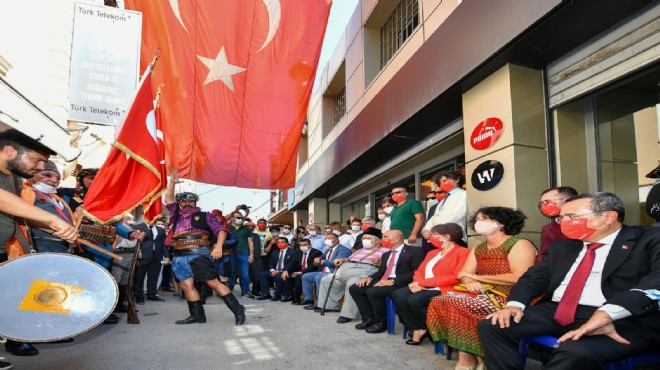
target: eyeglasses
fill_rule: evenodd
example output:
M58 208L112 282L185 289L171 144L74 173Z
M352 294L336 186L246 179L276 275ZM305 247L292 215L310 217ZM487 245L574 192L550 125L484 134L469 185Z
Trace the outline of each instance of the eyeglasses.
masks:
M565 197L563 198L548 199L540 201L537 203L537 207L540 208L543 204L548 205L551 203L561 201L568 199L568 198Z
M291 230L291 228L287 227L283 228L286 230Z
M575 214L570 214L562 216L558 216L554 218L554 221L559 224L565 219L572 220L586 218L592 217L590 216L595 215L599 216L603 214L602 213L590 212L590 213L574 215Z
M391 193L391 195L400 194L404 192L402 191L395 191Z

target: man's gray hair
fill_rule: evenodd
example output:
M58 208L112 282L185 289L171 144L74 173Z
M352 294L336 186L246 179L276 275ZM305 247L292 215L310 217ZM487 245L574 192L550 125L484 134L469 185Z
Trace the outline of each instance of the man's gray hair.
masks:
M374 225L376 224L376 222L374 218L370 217L366 217L362 219L362 222L368 222Z
M565 203L580 199L591 199L592 203L590 208L594 213L599 215L607 211L615 211L618 215L618 221L623 223L625 218L625 210L623 201L615 194L607 192L598 192L594 193L585 193L569 198Z

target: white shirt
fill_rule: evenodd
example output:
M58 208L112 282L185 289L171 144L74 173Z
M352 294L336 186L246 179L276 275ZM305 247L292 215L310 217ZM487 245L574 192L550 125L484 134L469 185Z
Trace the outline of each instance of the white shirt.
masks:
M406 244L402 244L402 245L395 249L396 253L394 258L394 262L392 270L388 279L392 279L396 278L396 267L402 250L405 245ZM388 266L389 264L389 258L388 260Z
M434 277L433 269L436 264L445 256L442 252L440 252L430 260L426 266L425 271L425 279L429 279ZM434 288L427 288L427 290L440 290L438 286Z
M597 242L605 244L595 250L595 260L591 271L587 279L578 304L595 307L601 307L606 301L601 289L602 277L602 273L605 263L607 257L614 241L620 230L618 230ZM589 242L583 242L583 247L578 256L563 280L553 293L552 301L559 302L563 296L569 282L578 266L585 256L587 251L587 244L592 244Z
M434 213L425 224L422 231L429 231L436 225L450 223L455 223L462 227L464 235L467 235L466 231L467 217L467 198L465 190L461 188L456 188L449 193L446 198L441 201L436 208Z
M349 248L352 249L356 241L356 235L347 234L343 234L339 236L339 240L340 244Z
M390 230L391 220L391 219L388 214L388 216L382 221L382 231L383 233Z

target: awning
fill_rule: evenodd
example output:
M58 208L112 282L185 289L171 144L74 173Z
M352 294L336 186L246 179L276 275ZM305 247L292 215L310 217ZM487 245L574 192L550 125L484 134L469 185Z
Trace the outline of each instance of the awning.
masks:
M0 122L12 127L40 142L61 156L67 161L73 161L81 154L81 150L76 148L71 147L69 134L51 118L8 83L4 78L0 77Z

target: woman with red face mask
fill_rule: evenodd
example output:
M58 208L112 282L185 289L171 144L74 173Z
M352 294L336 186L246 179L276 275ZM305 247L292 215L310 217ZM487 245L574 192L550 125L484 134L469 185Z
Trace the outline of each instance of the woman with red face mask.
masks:
M534 262L536 255L536 249L532 243L517 236L524 226L525 215L520 211L503 207L485 207L480 209L471 217L470 224L475 231L487 239L472 250L457 277L462 284L461 290L450 295L444 294L433 299L429 305L426 322L431 336L435 341L447 342L449 346L460 350L456 370L465 370L484 369L483 358L484 354L477 330L477 323L504 306L512 287Z
M412 338L405 342L409 345L418 345L428 336L426 326L426 316L428 305L432 298L448 291L453 291L453 286L459 283L457 276L464 264L470 252L463 241L463 232L460 226L454 223L435 225L431 231L430 243L436 248L429 252L413 276L413 281L407 287L401 288L392 293L391 297L395 304L400 317L403 321L406 329L411 330Z
M568 199L578 194L574 188L561 186L544 190L541 195L541 199L537 205L542 214L551 218L551 222L543 226L541 233L541 243L538 260L542 259L546 252L548 247L552 241L566 239L566 237L561 232L560 226L552 220L559 215L561 208Z

